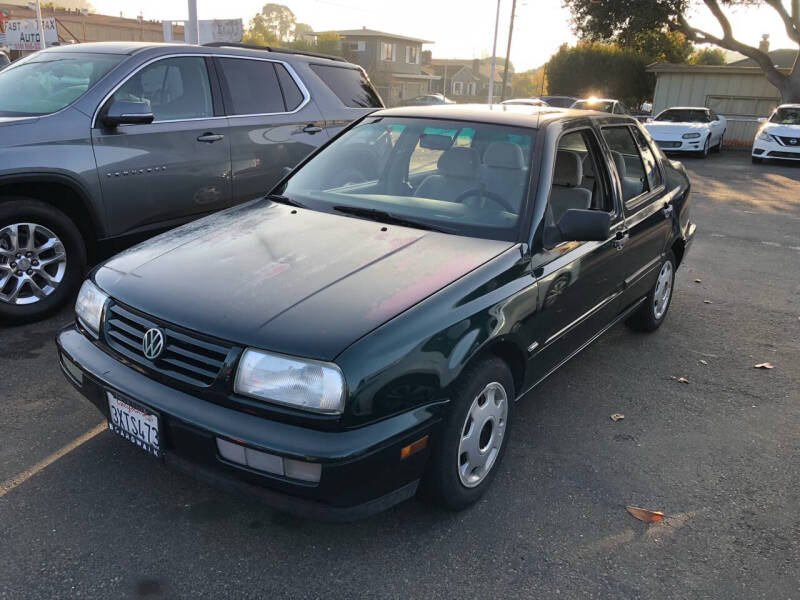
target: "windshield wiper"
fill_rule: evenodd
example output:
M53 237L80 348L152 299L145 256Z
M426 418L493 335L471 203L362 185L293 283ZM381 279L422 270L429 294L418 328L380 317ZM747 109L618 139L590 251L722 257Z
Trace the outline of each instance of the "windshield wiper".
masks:
M403 217L378 209L341 205L337 205L332 208L339 212L369 219L380 222L445 233L454 233L454 231L441 227Z
M268 199L285 204L296 207L307 208L305 205L297 201L282 195L274 194L268 194L267 197Z

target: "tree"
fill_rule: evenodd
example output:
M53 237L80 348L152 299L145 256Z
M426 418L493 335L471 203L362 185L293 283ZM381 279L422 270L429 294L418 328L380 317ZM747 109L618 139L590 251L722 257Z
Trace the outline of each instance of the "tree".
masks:
M687 62L694 49L692 44L682 32L662 28L653 30L646 30L635 33L625 46L645 57L650 62L666 62L679 64ZM619 40L617 44L624 45Z
M754 60L763 72L767 80L778 89L784 102L800 102L800 53L788 75L776 68L767 52L737 40L726 11L732 7L746 5L772 9L780 19L789 38L800 46L800 0L602 0L563 0L572 12L574 30L580 35L591 40L632 40L636 33L666 27L674 31L681 31L689 41L702 44L712 44L721 48L738 52ZM703 4L718 22L722 35L717 35L694 26L690 23L692 8L697 4Z
M573 48L564 43L547 63L547 81L548 93L578 96L582 97L595 96L607 97L620 99L632 105L636 105L652 96L654 76L646 71L648 60L633 50L623 49L613 44L594 42L581 42Z
M268 28L262 15L258 13L251 19L248 27L243 33L242 39L244 43L259 45L263 46L278 45L279 41L275 33Z
M302 39L304 35L313 33L313 28L309 25L305 23L296 23L294 31L294 39Z
M318 35L316 41L316 50L321 53L335 55L342 55L341 42L341 36L337 33L332 31L330 32L323 32Z
M263 37L269 39L267 32L271 32L278 42L288 42L294 39L296 24L296 17L289 7L281 4L269 3L263 6L260 12L255 15L251 20L249 30L256 30L258 35Z
M725 54L720 48L703 48L695 51L689 58L689 64L698 65L722 65L726 64L726 59Z
M532 97L539 96L545 93L545 70L543 66L523 72L515 73L511 76L511 85L515 96L522 97Z

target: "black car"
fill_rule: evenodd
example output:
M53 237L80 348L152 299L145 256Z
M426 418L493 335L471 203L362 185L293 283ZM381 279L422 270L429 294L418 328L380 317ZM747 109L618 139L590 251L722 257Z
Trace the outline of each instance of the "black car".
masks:
M476 501L496 474L513 426L515 402L614 324L623 320L636 330L653 331L663 323L670 305L674 276L693 238L695 227L689 220L689 182L681 164L667 160L634 118L599 113L514 107L439 107L384 109L362 119L300 165L267 196L179 228L122 253L94 270L78 296L75 322L57 334L61 366L68 380L107 416L110 428L146 451L203 480L257 496L280 509L319 518L348 519L374 513L415 494L419 488L446 507L461 509ZM372 158L353 165L346 157L368 143Z

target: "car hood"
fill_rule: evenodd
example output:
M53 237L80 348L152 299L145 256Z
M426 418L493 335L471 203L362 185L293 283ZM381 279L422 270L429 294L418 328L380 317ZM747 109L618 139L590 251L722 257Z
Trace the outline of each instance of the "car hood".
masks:
M511 247L512 243L444 234L298 208L261 200L224 211L164 234L113 257L94 273L95 282L114 299L165 321L236 343L304 357L331 360L355 340Z
M666 122L649 122L644 125L653 137L660 134L669 135L681 135L684 133L696 132L701 133L709 129L709 124L703 123L692 123L688 122L684 123Z
M762 127L762 131L774 135L785 137L794 137L792 138L800 137L800 125L785 125L774 123L767 123Z

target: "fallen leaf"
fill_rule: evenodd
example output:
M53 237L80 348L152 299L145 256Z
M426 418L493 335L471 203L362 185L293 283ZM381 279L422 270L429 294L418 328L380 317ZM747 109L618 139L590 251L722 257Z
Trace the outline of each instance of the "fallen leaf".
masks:
M689 384L689 380L688 379L684 377L680 377L677 381L680 383L687 384Z
M610 417L614 422L624 419L624 415L620 413L613 413L615 414L611 414Z
M650 510L632 506L626 506L626 510L635 518L641 521L650 523L658 521L665 517L664 516L663 512Z
M759 363L755 365L754 364L754 368L765 369L773 369L774 365L770 362L765 362L763 363Z
M670 378L672 380L677 380L677 377L673 375L671 375Z
M713 304L713 302L709 300L703 300L704 304Z
M702 280L698 278L693 281L696 283L701 283Z
M704 365L708 365L708 362L706 360L702 359L701 360L700 358L699 363Z

